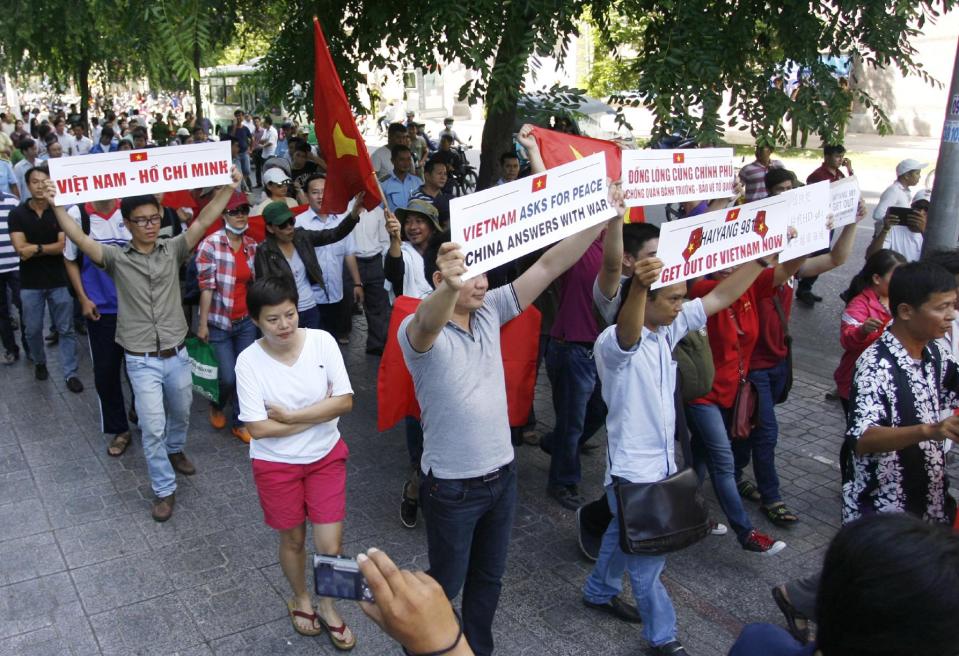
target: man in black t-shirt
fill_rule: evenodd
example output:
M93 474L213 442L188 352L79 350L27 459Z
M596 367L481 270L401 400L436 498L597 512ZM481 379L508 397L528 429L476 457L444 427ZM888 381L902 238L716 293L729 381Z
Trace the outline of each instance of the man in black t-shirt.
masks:
M69 292L63 257L65 238L44 193L45 182L50 178L46 166L40 166L27 171L25 181L32 194L31 198L10 212L8 220L11 242L20 258L21 300L30 355L35 365L35 375L38 380L47 380L48 374L42 332L45 306L47 307L59 336L60 360L67 388L74 393L83 392L83 386L77 375L78 367L73 317L73 300Z

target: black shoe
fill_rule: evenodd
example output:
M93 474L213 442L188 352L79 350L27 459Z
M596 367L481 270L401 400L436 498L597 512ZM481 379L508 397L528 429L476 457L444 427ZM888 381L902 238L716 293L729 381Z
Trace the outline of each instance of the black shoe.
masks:
M54 331L45 336L45 341L48 345L52 346L57 344L59 340L59 332Z
M655 656L688 656L688 653L682 645L677 641L675 640L659 646L652 647L651 653Z
M547 493L564 507L571 510L576 510L585 503L584 499L580 496L577 485L564 486L560 485L556 486L550 484L547 488Z
M35 375L36 379L40 381L44 381L48 379L49 375L47 368L45 364L37 364L35 367Z
M587 530L582 519L582 506L576 510L576 516L578 543L582 553L585 557L594 562L598 560L602 540L602 536L598 537Z
M817 297L807 290L803 290L796 293L796 299L805 305L811 307L817 302L817 298L822 299Z
M68 390L74 393L80 393L85 389L82 383L77 376L72 376L66 380L66 386Z
M418 501L404 494L401 501L400 516L402 525L406 528L411 529L416 527L418 515Z
M583 603L586 607L607 613L623 621L638 624L642 622L640 616L636 607L623 601L618 597L614 597L607 602L600 604L583 599Z

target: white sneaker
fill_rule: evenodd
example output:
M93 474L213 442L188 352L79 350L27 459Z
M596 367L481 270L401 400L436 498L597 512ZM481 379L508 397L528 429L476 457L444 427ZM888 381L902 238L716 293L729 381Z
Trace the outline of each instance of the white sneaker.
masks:
M728 527L725 525L714 520L710 520L709 535L720 536L728 534Z

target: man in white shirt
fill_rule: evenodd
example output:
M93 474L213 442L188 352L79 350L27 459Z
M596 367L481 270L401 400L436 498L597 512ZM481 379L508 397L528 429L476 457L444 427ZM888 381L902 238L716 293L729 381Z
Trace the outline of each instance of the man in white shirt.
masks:
M272 117L268 114L263 118L264 129L262 137L260 139L259 144L261 147L261 155L264 160L274 156L278 141L278 133L273 124Z
M25 158L14 166L14 173L16 177L21 202L31 198L31 193L25 179L27 171L42 163L38 156L38 151L37 142L30 137L21 138L20 147L21 152Z
M390 315L390 304L389 295L385 287L384 256L390 245L390 238L386 228L386 214L382 206L361 213L359 223L350 236L354 241L357 268L363 287L363 308L367 321L367 330L366 353L373 355L381 355L385 346Z
M920 178L920 171L928 165L913 159L905 159L897 165L896 170L897 180L883 192L877 205L874 210L873 215L875 226L874 237L878 235L882 228L884 220L890 207L909 207L911 203L911 196L910 187L917 185Z
M407 127L402 123L390 123L388 129L388 139L387 144L376 149L371 155L371 160L378 179L383 180L389 177L393 173L392 150L393 146L404 145L409 147Z
M314 297L321 316L321 328L334 335L342 343L348 339L341 328L352 312L352 307L343 307L347 303L341 303L344 299L344 265L353 286L349 297L355 303L364 303L364 290L355 255L357 249L353 234L335 243L315 248L316 256L323 274L323 285L313 285ZM320 214L325 188L325 175L317 173L308 178L304 186L307 194L310 208L295 218L295 227L310 230L324 230L334 228L348 216L349 211L340 216Z
M918 261L921 257L921 253L924 240L924 232L926 228L931 194L929 190L923 189L917 192L908 208L908 213L902 214L891 211L887 212L881 228L867 248L866 253L867 258L882 248L893 250L905 257L908 262Z
M72 127L74 142L73 151L69 154L74 155L83 155L88 154L93 147L94 143L89 137L85 136L82 124L77 123Z
M64 118L58 117L54 123L54 128L56 137L61 147L63 156L73 155L74 138L66 129L66 122Z

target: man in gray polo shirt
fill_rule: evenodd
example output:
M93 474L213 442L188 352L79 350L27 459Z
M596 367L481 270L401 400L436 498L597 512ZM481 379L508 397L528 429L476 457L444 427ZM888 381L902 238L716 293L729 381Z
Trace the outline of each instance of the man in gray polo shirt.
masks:
M464 282L461 277L466 271L463 254L458 244L446 243L440 247L432 280L435 289L399 327L398 338L421 407L424 436L420 498L426 523L431 575L438 580L451 600L463 589L462 612L464 635L477 656L493 653L492 623L500 594L516 500L516 474L508 420L505 381L500 346L500 327L523 311L554 280L578 260L606 224L601 224L560 241L513 283L489 292L485 274Z
M234 189L243 179L235 167L232 171L232 184L221 186L187 231L171 239L158 239L163 211L154 195L122 198L120 211L133 239L123 247L101 244L87 235L62 207L54 207L57 219L66 236L96 265L104 269L116 282L118 301L117 343L124 349L126 366L135 397L145 456L155 498L152 510L153 519L162 523L172 516L176 486L175 471L187 475L195 474L195 468L183 452L187 434L192 393L191 366L184 344L188 329L181 307L178 271L211 224L221 216ZM55 202L56 188L50 181L45 192L52 206Z

